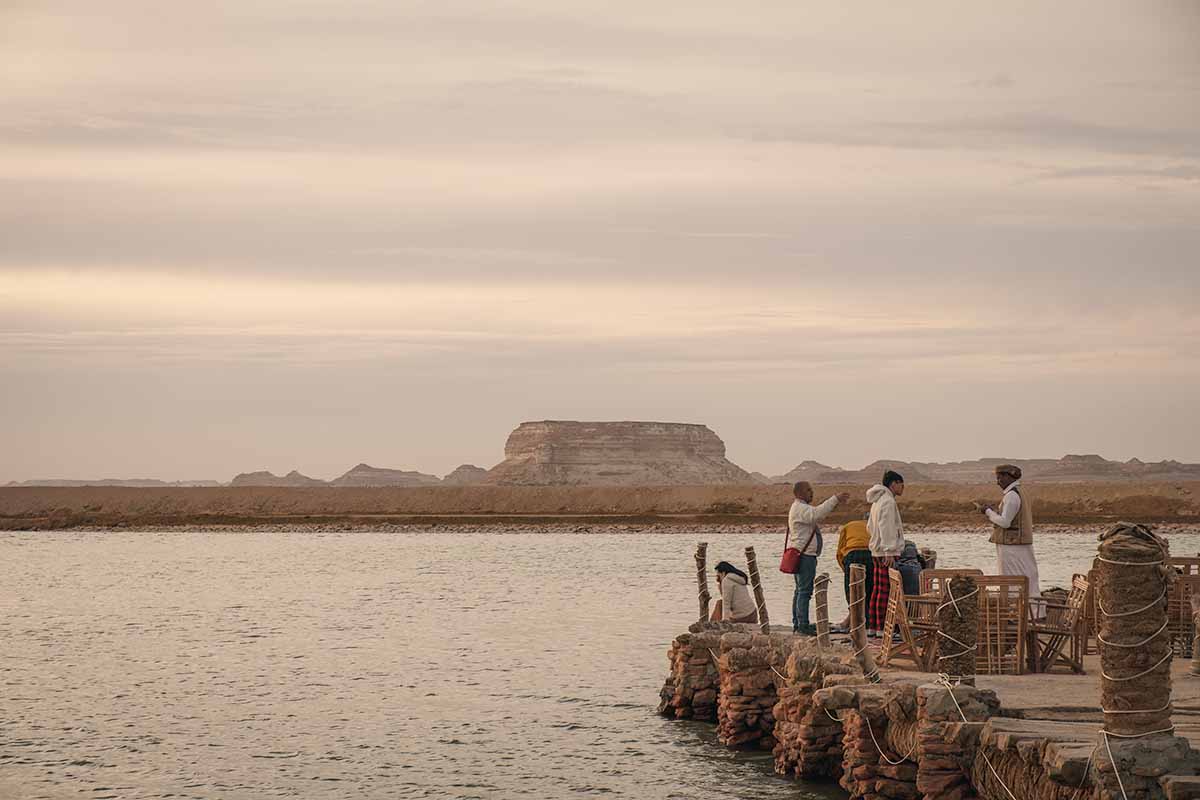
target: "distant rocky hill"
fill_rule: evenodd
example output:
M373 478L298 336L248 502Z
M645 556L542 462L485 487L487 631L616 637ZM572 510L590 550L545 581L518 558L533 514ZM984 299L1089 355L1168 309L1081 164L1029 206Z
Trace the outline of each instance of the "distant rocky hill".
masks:
M1110 461L1098 455L1068 455L1058 459L1035 459L991 458L950 463L887 461L878 461L860 470L847 470L827 466L814 461L805 461L784 475L776 476L772 481L789 483L801 480L824 484L843 483L873 483L878 481L886 469L893 469L903 474L908 482L935 482L976 484L993 482L995 465L1009 462L1020 467L1025 478L1044 483L1073 483L1097 481L1145 481L1200 480L1200 464L1185 464L1174 460L1148 463L1135 459L1125 462Z
M105 487L128 487L141 488L164 487L217 487L222 485L217 481L211 480L173 481L171 482L155 479L42 479L35 479L18 482L13 480L5 485L13 487L84 487L88 486Z
M488 476L488 470L471 464L462 464L442 479L442 483L446 485L470 485L479 484L485 482Z
M236 487L240 486L249 487L253 486L262 487L290 487L323 486L328 484L324 481L311 478L294 470L283 476L278 476L268 471L259 471L239 474L233 478L229 485Z
M416 471L399 470L373 467L364 463L360 463L336 479L330 481L330 485L337 487L383 487L387 486L400 487L437 485L442 482L437 476Z
M522 423L509 435L505 448L505 460L489 471L487 482L495 484L554 485L622 485L626 486L752 484L756 482L750 474L727 459L724 442L706 426L694 424L630 421L614 422L539 421Z

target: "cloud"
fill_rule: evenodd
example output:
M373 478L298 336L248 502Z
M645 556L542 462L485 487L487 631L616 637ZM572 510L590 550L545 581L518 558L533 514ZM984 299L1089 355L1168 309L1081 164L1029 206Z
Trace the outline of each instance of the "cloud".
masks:
M1041 176L1043 180L1057 180L1087 178L1137 178L1158 181L1171 181L1194 182L1200 181L1200 165L1190 164L1180 164L1172 166L1156 168L1139 165L1099 165L1059 169L1048 172Z
M1008 75L1004 73L995 73L987 77L970 80L966 85L971 88L980 89L1009 89L1016 85L1014 80Z

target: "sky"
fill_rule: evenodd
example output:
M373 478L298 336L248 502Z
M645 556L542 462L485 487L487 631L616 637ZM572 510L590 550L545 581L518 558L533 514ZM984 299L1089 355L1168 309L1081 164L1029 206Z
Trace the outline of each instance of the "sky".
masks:
M1095 453L1116 458L1200 460L1200 6L1187 0L881 4L786 2L397 2L273 0L181 4L119 0L101 3L7 0L0 16L0 479L129 477L224 480L255 468L333 478L358 462L443 474L462 463L497 464L507 434L524 419L651 420L707 423L741 467L778 475L806 458L855 469L879 458L927 461Z

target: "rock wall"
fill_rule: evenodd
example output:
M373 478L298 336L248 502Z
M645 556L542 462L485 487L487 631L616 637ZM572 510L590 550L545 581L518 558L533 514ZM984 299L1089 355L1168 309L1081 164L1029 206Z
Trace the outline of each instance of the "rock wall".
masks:
M523 423L509 435L505 448L505 460L489 471L488 482L498 484L557 485L618 485L627 486L741 484L751 485L757 483L750 474L725 458L725 443L704 425L652 422L597 422L541 421Z

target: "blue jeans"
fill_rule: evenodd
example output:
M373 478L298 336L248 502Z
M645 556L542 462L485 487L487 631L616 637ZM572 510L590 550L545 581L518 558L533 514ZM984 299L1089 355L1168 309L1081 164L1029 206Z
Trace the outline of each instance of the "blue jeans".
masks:
M803 555L800 560L798 572L794 573L795 587L792 612L793 630L798 632L801 626L810 625L809 616L810 601L812 597L818 558L810 555Z

